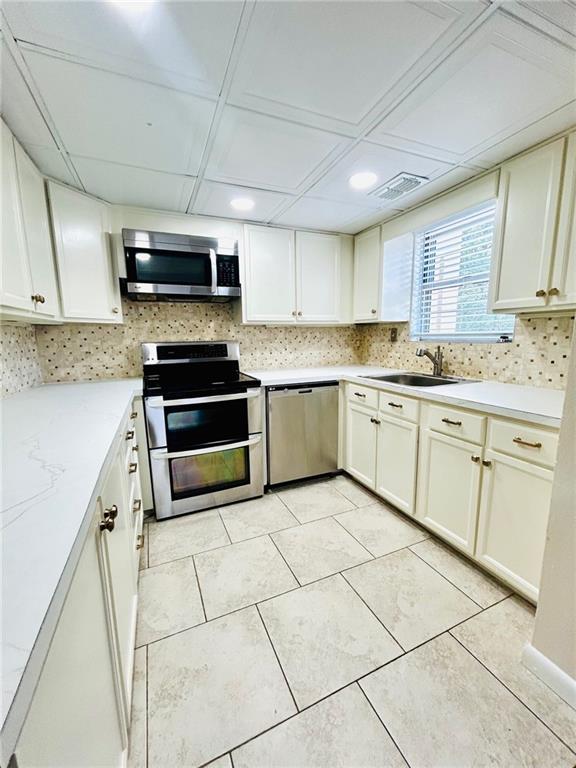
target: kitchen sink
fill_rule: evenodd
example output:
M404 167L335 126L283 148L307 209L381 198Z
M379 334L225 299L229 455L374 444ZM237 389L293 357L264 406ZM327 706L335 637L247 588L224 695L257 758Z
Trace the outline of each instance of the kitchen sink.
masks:
M430 375L415 373L400 373L396 374L365 376L364 378L403 385L425 387L445 385L450 384L463 383L465 380L459 378L445 377L441 377Z

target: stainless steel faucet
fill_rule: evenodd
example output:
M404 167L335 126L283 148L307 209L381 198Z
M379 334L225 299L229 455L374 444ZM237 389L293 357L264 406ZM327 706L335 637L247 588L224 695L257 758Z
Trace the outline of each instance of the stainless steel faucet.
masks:
M419 357L425 356L429 358L432 362L434 367L433 370L433 375L440 377L442 376L443 358L443 354L440 346L438 345L436 349L436 355L432 354L428 349L424 348L418 348L416 351L416 355Z

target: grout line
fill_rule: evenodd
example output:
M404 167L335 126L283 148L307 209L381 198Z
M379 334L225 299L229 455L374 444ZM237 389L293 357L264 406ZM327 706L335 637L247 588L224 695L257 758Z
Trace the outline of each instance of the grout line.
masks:
M411 548L411 547L415 545L410 545L408 548L411 553L417 557L421 562L425 564L433 570L456 589L463 595L481 609L483 610L485 606L483 606L475 600L456 584L450 580L447 576L427 561Z
M269 641L287 686L296 709L296 714L300 711L293 692L283 667L265 622L261 613L258 605L256 605L256 609L259 617Z
M337 516L332 516L332 518L342 529L344 531L356 541L366 552L370 557L366 562L369 562L377 557L370 551L366 545L365 545L351 532L337 519Z
M448 633L470 656L474 659L504 688L518 701L543 725L551 732L553 736L559 740L571 753L576 754L572 748L554 731L550 725L549 725L513 690L494 672L469 648L457 637L452 632L453 627Z
M288 568L299 586L302 587L303 585L298 578L292 569L290 565L284 556L278 545L271 535L269 533L268 537L280 555L282 559Z
M228 754L232 768L235 768L234 763L233 757L232 754L232 749Z
M359 689L388 735L396 748L408 767L410 768L410 764L386 725L384 721L374 706L372 702L362 687L358 680L355 684Z
M192 556L192 561L195 574L201 603L203 615L204 615L204 622L207 622L207 617L205 609L204 600L200 583L197 569L194 556Z
M222 516L220 508L215 509L217 510L218 516L221 522L225 532L230 544L232 544L233 543L230 536L223 519Z

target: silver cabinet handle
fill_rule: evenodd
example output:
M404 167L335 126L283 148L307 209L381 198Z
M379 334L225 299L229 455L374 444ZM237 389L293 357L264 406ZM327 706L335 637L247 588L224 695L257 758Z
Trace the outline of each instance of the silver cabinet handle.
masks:
M366 398L366 394L358 392L354 392L353 394L358 397L362 398Z
M403 408L403 406L402 404L398 404L391 401L387 403L389 404L388 405L394 408Z
M462 421L457 421L451 420L448 418L442 418L442 422L452 426L460 426L462 425Z
M261 434L252 437L247 440L235 443L223 444L195 450L175 452L169 452L165 449L152 450L149 457L153 460L169 460L175 458L183 458L224 451L238 448L251 446L260 442L262 438Z
M523 440L521 437L515 437L512 441L513 443L524 446L539 449L543 446L541 442L531 442Z

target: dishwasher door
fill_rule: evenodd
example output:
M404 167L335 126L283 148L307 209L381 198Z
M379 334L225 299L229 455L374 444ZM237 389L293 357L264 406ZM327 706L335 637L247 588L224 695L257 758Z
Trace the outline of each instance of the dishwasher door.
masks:
M271 387L267 388L268 418L268 484L275 484L320 475L337 471L338 435L338 398L339 388L337 382L318 383Z

